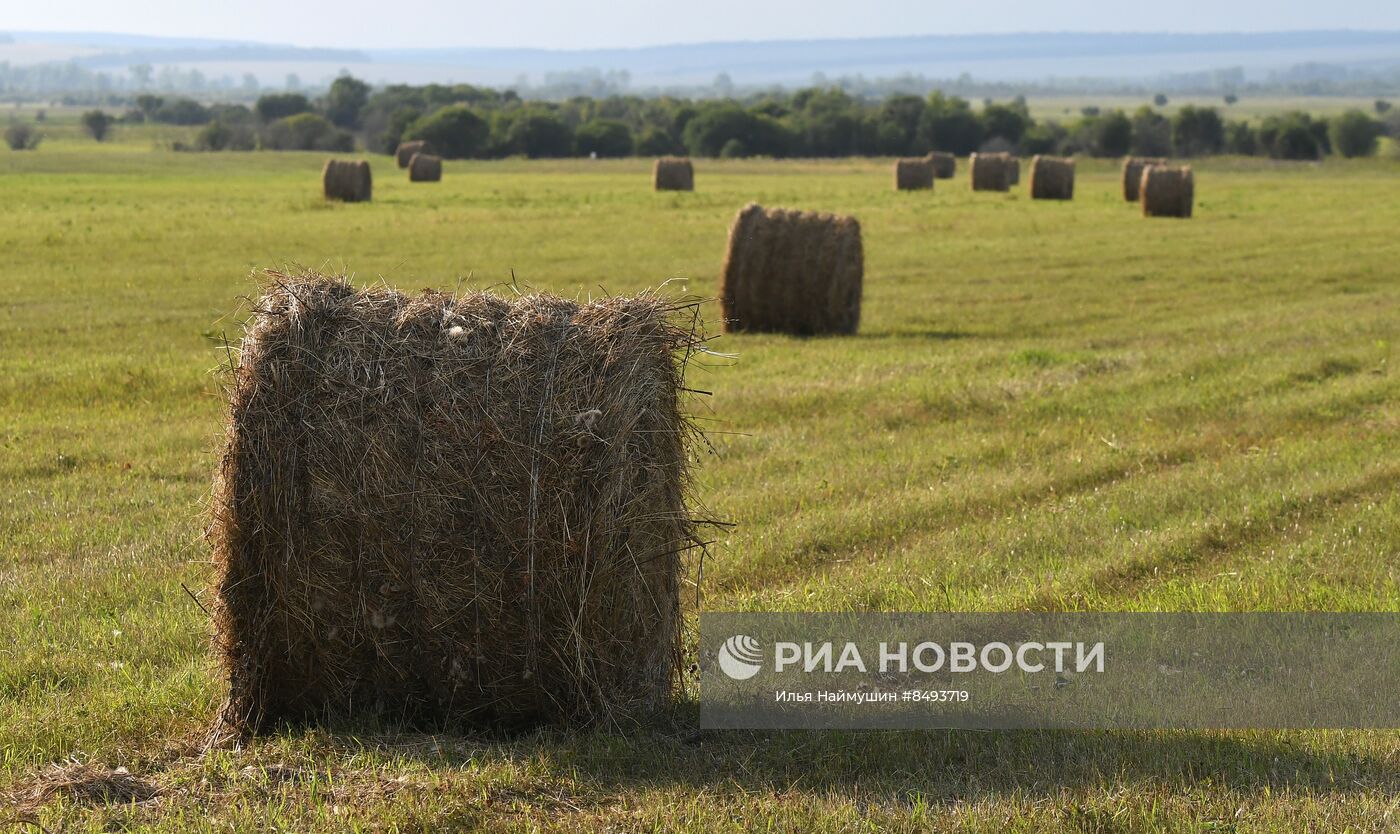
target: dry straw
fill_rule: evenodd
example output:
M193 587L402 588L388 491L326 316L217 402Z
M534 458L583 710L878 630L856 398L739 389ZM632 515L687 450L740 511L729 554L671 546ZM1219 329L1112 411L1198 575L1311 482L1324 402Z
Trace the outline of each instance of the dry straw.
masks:
M895 190L928 190L934 188L934 169L933 164L928 158L917 158L913 159L900 159L895 162Z
M1032 199L1073 200L1075 177L1075 161L1071 158L1063 158L1037 155L1031 160L1029 189Z
M675 191L694 191L694 178L692 162L686 158L665 157L656 160L654 168L654 189L658 191L670 190Z
M398 146L395 156L398 168L403 169L408 168L414 155L419 153L432 154L434 150L431 144L424 140L402 141Z
M419 152L413 155L408 167L410 182L436 182L442 179L442 158L438 156Z
M1011 156L1006 153L973 153L970 158L971 186L973 191L1008 191L1011 185Z
M767 209L752 203L741 209L731 228L723 272L720 301L727 331L781 332L799 335L856 332L859 323L863 275L863 254L860 227L856 218L775 208Z
M1140 196L1140 188L1143 169L1150 165L1166 165L1168 160L1163 158L1130 157L1124 159L1122 167L1122 189L1125 202L1139 202Z
M1021 179L1021 160L1017 157L1008 154L1007 158L1008 162L1008 185L1013 186L1018 185Z
M217 644L231 692L222 718L235 732L258 732L279 723L376 715L394 720L501 727L617 721L664 703L674 690L680 648L679 578L682 556L699 544L687 500L691 443L698 438L682 411L682 370L701 342L694 306L647 294L580 303L544 294L505 299L487 293L403 295L387 289L357 290L342 279L268 273L270 284L248 323L231 383L226 449L217 475L211 536L218 573Z
M328 160L323 169L323 191L325 199L349 202L359 202L370 201L372 194L372 180L369 162L354 160Z
M1188 218L1192 216L1194 197L1194 178L1192 170L1189 166L1148 165L1143 171L1140 186L1140 199L1143 215L1147 217L1167 217Z
M956 158L954 154L945 152L933 151L928 154L928 158L934 169L934 174L937 179L953 179L956 172Z

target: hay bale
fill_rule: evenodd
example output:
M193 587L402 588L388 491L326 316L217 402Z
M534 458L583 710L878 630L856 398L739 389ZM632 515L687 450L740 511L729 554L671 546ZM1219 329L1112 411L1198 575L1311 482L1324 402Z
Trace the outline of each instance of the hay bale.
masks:
M670 190L675 191L693 191L694 187L693 167L691 161L687 158L663 157L656 160L654 168L654 189L658 191Z
M402 141L398 146L395 155L398 168L403 169L408 168L414 155L419 153L432 154L436 152L430 143L424 140Z
M1168 165L1168 160L1164 158L1156 158L1134 157L1129 156L1124 159L1122 167L1122 190L1125 201L1135 203L1140 201L1140 187L1143 169L1150 165Z
M1037 155L1031 160L1029 189L1032 199L1073 200L1075 175L1075 161L1071 158L1065 158Z
M902 159L896 161L895 168L895 190L928 190L934 187L934 170L932 162L926 158Z
M372 180L369 162L358 160L328 160L323 169L323 191L325 199L349 202L362 202L372 200Z
M1013 186L1018 185L1021 179L1021 167L1019 158L1008 154L1007 156L1008 162L1008 185Z
M951 153L934 151L929 153L927 158L933 166L935 178L940 179L953 179L956 172L956 156Z
M342 279L268 273L272 283L247 326L232 381L226 445L217 480L210 536L218 575L217 646L231 691L223 718L238 733L258 732L280 722L381 716L393 720L502 727L613 721L660 704L673 693L680 648L678 578L682 555L698 541L686 501L691 427L681 412L683 364L699 341L690 307L647 294L581 303L542 294L504 299L486 293L402 295L387 289L356 290Z
M1191 218L1194 200L1194 179L1192 169L1188 166L1147 165L1143 171L1139 188L1143 217L1168 217Z
M442 174L442 158L438 156L419 152L413 155L409 165L410 182L436 182L441 180Z
M973 191L1008 191L1011 185L1011 156L1006 153L973 153L970 158L971 186Z
M751 202L739 212L730 230L728 249L723 271L720 301L727 331L781 332L799 335L856 332L859 322L863 275L863 253L860 227L856 218L783 209L767 209Z

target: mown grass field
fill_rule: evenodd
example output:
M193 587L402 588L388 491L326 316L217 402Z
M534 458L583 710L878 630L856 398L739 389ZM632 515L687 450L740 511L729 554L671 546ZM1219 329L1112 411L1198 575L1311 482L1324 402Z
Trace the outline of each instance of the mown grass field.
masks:
M713 297L729 220L747 200L856 214L864 225L867 271L862 332L853 338L719 337L712 347L738 357L693 370L692 386L715 392L695 405L716 446L699 464L699 496L713 513L736 523L705 562L704 605L709 610L1396 610L1400 600L1400 382L1392 367L1400 307L1400 163L1297 165L1225 159L1199 163L1196 219L1146 221L1120 200L1115 165L1083 161L1073 204L968 192L963 175L932 193L893 193L889 161L699 163L695 194L653 194L646 161L449 163L442 184L410 185L386 157L375 157L375 202L327 206L318 195L321 154L168 154L141 143L52 142L31 153L0 153L0 710L0 791L25 793L48 764L69 759L128 769L160 794L125 806L58 796L31 814L0 810L0 824L55 830L419 830L482 827L498 830L1394 831L1400 829L1400 732L1131 732L695 733L694 692L654 723L622 734L542 732L518 738L405 734L388 727L285 733L236 750L199 748L222 694L197 596L210 584L202 521L222 428L218 375L259 267L301 264L407 288L520 284L572 294L633 291L679 277L674 289Z

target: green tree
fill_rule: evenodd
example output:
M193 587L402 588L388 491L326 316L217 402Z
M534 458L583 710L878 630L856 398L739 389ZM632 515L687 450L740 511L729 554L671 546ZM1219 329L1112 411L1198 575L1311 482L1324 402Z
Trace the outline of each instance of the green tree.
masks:
M721 150L719 156L726 159L739 158L744 158L750 155L744 142L739 139L735 138L727 141Z
M1273 145L1271 155L1275 158L1289 160L1317 160L1321 154L1316 138L1304 125L1294 123L1286 126L1278 133Z
M271 93L262 95L256 102L254 106L254 111L262 122L269 123L291 116L303 113L311 112L312 108L310 101L306 96L298 93Z
M983 124L972 111L967 101L957 97L948 97L939 92L935 92L930 95L920 121L920 138L932 149L963 155L976 151L982 144L985 134Z
M1159 93L1154 96L1153 103L1156 107L1164 107L1169 103L1169 99L1165 94Z
M483 156L490 138L490 129L486 121L466 105L459 104L445 107L412 123L404 133L404 139L425 140L431 143L443 157L450 159L460 159Z
M146 119L154 121L156 112L164 105L164 99L159 96L148 94L137 95L135 102L137 107L144 115Z
M1177 156L1191 157L1218 153L1225 145L1225 135L1224 124L1218 112L1213 108L1188 105L1180 109L1172 121L1172 145Z
M325 99L324 108L326 117L337 126L344 128L354 128L359 126L361 113L368 101L371 87L366 83L348 75L341 75L332 82Z
M14 151L31 150L37 147L43 137L31 126L24 123L17 122L9 125L5 132L5 143Z
M210 107L211 122L217 120L227 124L234 124L251 126L255 124L256 118L252 111L244 105L238 104L221 104Z
M792 105L797 114L789 122L796 125L801 151L817 157L840 157L858 153L861 143L861 117L859 105L849 94L839 89L808 88L799 91L792 97ZM755 115L771 121L771 116L760 113Z
M1135 112L1132 119L1133 126L1132 153L1140 156L1163 157L1171 154L1171 121L1147 106L1142 106Z
M1294 111L1268 117L1261 123L1258 133L1258 141L1260 148L1274 158L1292 160L1317 160L1331 149L1327 137L1327 121L1314 119L1308 112Z
M338 129L327 119L315 113L300 113L275 121L265 129L262 140L263 148L274 150L319 150L345 152L353 150L353 138L346 131Z
M654 127L646 127L641 133L637 140L635 150L640 156L663 156L684 153L686 148L667 131Z
M116 118L101 110L90 110L82 114L81 121L84 128L95 141L102 142L107 137Z
M627 125L620 121L609 119L598 119L581 125L575 133L575 141L577 152L584 156L595 154L599 157L624 157L632 154L634 146L632 134Z
M1032 125L1026 132L1021 141L1021 148L1022 152L1029 155L1044 154L1055 154L1061 152L1068 139L1068 132L1062 125L1054 121L1046 121Z
M730 100L706 105L686 121L682 142L691 154L697 156L720 156L723 149L731 140L738 140L745 153L774 156L785 156L794 137L777 120L765 115L749 112Z
M881 153L894 155L926 153L930 148L921 146L918 140L919 128L925 105L923 97L911 95L892 95L882 104L877 117L877 135Z
M1308 127L1316 142L1322 155L1326 155L1332 153L1333 149L1331 145L1329 126L1329 120L1325 118L1318 118L1309 122Z
M1359 109L1352 109L1341 115L1330 119L1328 134L1332 148L1338 153L1347 158L1370 156L1375 152L1376 141L1383 132L1380 123Z
M367 146L380 152L393 154L410 126L425 114L422 106L408 101L395 99L387 101L374 101L361 112L361 123Z
M1228 153L1240 155L1255 155L1258 151L1258 145L1257 132L1245 121L1234 121L1227 124L1225 149Z
M505 136L505 143L509 153L523 154L530 158L558 158L572 155L574 144L573 130L555 114L544 111L527 111L519 114L512 120Z
M250 151L256 147L257 139L255 131L248 124L226 124L216 117L196 135L194 144L195 148L202 151Z
M210 111L198 102L187 98L181 98L171 101L163 101L153 115L153 120L162 123L180 125L196 125L208 123L210 116Z
M1001 138L1013 145L1018 145L1032 122L1028 111L1015 105L988 104L982 111L981 120L984 127L984 135L988 138Z
M1131 150L1133 131L1132 121L1120 110L1113 110L1100 116L1096 121L1090 151L1094 155L1100 157L1117 157L1125 155Z

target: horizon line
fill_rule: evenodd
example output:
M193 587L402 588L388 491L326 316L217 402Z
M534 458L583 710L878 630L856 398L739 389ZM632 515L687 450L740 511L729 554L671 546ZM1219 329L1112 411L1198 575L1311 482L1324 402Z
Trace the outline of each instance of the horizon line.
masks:
M496 46L474 45L430 46L355 46L310 46L284 42L232 39L200 35L155 35L137 32L82 30L0 30L0 36L25 37L61 36L67 38L79 38L84 36L179 41L207 41L212 47L226 46L374 52L424 52L491 51L565 53L623 52L673 48L709 46L744 46L766 44L840 43L925 40L929 39L958 40L982 38L1059 37L1130 37L1139 36L1196 37L1294 35L1391 35L1400 37L1400 29L1362 29L1345 27L1253 30L1075 30L902 34L843 37L758 38L723 40L678 41L619 46Z

